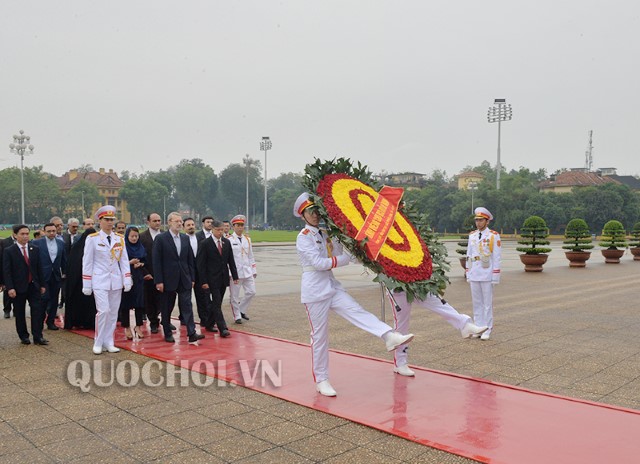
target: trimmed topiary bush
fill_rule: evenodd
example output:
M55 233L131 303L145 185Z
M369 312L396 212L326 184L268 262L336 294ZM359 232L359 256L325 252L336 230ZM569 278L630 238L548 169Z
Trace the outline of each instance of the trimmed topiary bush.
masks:
M631 247L640 247L640 222L636 222L633 226L631 233L631 238L627 244Z
M543 245L550 245L550 241L546 239L549 235L549 230L544 219L538 216L531 216L525 220L521 229L520 240L516 243L527 246L521 247L516 247L516 250L529 255L545 254L551 252L552 249Z
M627 247L626 232L622 223L616 220L609 220L604 226L602 235L603 235L600 245L601 246L607 249L614 249L625 248Z
M595 246L592 243L592 238L587 223L582 219L577 218L569 221L565 230L565 238L562 248L574 252L580 252L591 249Z
M468 239L469 233L475 230L475 226L474 215L466 217L462 227L465 235L460 235L460 240L457 244L459 248L456 249L456 253L462 256L466 256L468 243Z

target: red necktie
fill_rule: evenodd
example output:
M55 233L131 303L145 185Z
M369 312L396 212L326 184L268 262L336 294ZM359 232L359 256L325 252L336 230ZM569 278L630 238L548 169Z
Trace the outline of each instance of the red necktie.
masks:
M32 278L30 270L30 263L28 255L26 250L26 246L22 246L23 256L25 261L27 265L28 273L28 282L30 283L32 280Z
M218 250L221 256L222 256L222 249L221 240L218 240Z

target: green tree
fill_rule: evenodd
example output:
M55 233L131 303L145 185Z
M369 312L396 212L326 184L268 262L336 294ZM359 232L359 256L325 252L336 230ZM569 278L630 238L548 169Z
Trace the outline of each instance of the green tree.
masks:
M164 204L168 195L168 191L166 187L154 179L146 179L131 179L124 184L120 191L120 196L127 201L127 207L132 215L132 222L141 224L145 222L147 215L153 212L163 215L165 211Z
M245 211L246 207L247 175L247 168L243 165L235 163L229 165L219 173L219 177L220 193L228 207L228 214L234 213L236 214L240 213L249 214ZM248 179L249 201L251 206L261 201L261 193L262 189L259 165L252 165L248 168Z
M197 216L206 212L207 207L211 205L217 194L218 190L218 177L212 168L204 163L201 159L183 159L176 168L173 184L175 188L175 197L181 203L189 206L192 215Z
M100 203L104 200L99 193L97 186L83 179L66 193L66 205L73 210L73 214L77 216L80 221L91 215L91 209L93 204Z

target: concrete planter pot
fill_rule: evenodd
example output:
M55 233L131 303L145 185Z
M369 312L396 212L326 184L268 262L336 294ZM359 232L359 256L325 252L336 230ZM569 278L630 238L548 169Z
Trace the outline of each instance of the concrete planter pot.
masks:
M640 247L631 247L630 250L634 258L633 259L637 261L640 261Z
M620 263L620 259L623 255L625 250L623 249L604 249L600 251L605 258L605 263Z
M548 254L520 254L519 256L521 261L525 266L525 272L543 272L543 266L546 262L548 258Z
M566 257L569 261L569 266L572 268L582 268L586 267L586 261L590 258L591 252L583 251L566 251L565 254Z

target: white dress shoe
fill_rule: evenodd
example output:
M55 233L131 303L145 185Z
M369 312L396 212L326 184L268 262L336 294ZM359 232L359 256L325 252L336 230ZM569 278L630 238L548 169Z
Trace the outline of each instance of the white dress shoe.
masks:
M413 370L409 368L409 366L405 364L405 365L394 367L394 372L400 375L409 377L413 377L415 376L415 372Z
M115 353L120 352L120 349L114 346L109 346L105 347L105 350L110 353Z
M482 339L480 340L490 340L490 334L486 332L482 334L480 338Z
M403 335L399 333L394 331L390 331L383 337L386 344L387 351L391 351L395 350L399 346L408 343L413 340L414 334Z
M461 331L462 338L466 339L471 337L474 335L479 335L486 331L489 328L486 326L478 326L471 322L467 322Z
M323 381L319 382L316 385L316 389L321 395L330 397L334 397L338 394L337 393L333 388L327 379Z
M102 347L94 346L93 346L92 350L95 355L99 355L103 352Z

